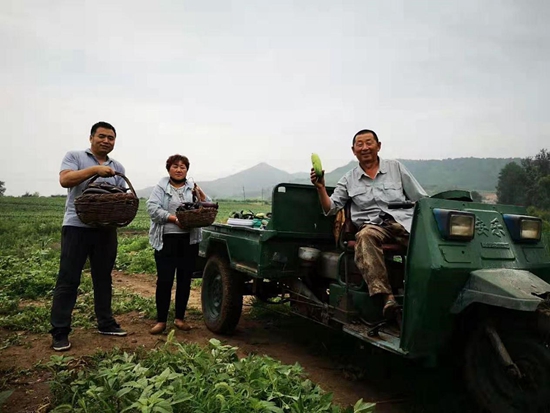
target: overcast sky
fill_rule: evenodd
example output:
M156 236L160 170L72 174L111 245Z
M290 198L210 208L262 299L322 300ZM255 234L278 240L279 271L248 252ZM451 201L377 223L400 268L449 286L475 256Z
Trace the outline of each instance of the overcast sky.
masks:
M1 144L0 181L6 182L7 196L37 191L44 195L64 193L57 180L61 161L67 151L89 147L89 128L100 119L115 125L118 135L112 156L124 164L129 178L137 189L155 184L166 172L163 166L167 157L178 152L191 158L190 176L198 182L223 177L263 162L290 172L309 171L311 151L318 153L327 172L352 160L351 137L361 128L376 129L383 144L381 156L388 158L435 159L462 157L526 157L550 147L550 12L550 2L543 0L450 0L445 2L410 0L364 0L350 1L318 0L240 1L122 0L0 0L0 74Z

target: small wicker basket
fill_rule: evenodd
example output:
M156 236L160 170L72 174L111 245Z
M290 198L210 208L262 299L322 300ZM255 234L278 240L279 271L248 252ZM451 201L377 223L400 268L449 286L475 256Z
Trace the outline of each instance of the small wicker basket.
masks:
M176 211L176 216L182 228L188 230L194 228L198 228L208 226L214 222L217 215L218 209L213 207L204 207L202 206L197 209L189 210L184 210Z
M75 207L77 215L82 222L93 227L114 228L128 226L136 216L139 205L139 200L131 183L126 176L118 172L114 174L121 176L127 183L132 193L123 192L119 193L85 194L81 195L75 199ZM88 186L100 176L96 175L89 181Z

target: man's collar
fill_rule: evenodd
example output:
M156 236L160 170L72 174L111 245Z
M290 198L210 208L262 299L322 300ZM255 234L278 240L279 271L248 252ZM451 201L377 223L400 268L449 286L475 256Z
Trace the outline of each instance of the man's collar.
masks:
M384 174L387 173L387 161L378 157L379 163L379 172Z
M360 179L363 175L367 176L365 172L363 170L359 164L354 168L353 173L355 174L355 178Z
M378 173L384 174L387 173L387 161L378 157L379 164L379 168ZM368 176L358 163L358 165L355 169L355 172L356 176L359 180L363 175L368 177Z
M87 153L95 157L95 156L91 150L91 148L86 148L85 151ZM108 155L106 155L106 162L109 162L110 160L110 159Z

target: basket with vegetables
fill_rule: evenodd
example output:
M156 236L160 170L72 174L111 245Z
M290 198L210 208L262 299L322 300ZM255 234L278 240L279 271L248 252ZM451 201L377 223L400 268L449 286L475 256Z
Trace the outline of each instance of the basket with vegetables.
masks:
M139 200L132 185L126 176L116 171L116 175L122 176L130 188L118 187L105 182L97 183L93 183L100 175L93 176L81 195L74 200L75 207L77 215L82 222L93 227L124 227L131 223L136 216L139 205ZM127 193L129 189L132 193Z
M206 202L200 202L186 202L181 204L176 211L176 216L183 229L189 229L203 227L211 225L215 221L218 211L218 203Z

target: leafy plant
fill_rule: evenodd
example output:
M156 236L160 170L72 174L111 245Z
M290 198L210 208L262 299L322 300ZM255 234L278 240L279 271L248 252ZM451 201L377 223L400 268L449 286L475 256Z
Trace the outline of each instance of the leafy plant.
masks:
M50 365L54 372L52 384L55 412L69 411L80 412L122 412L131 411L154 412L272 412L276 413L325 412L338 413L344 411L332 403L332 396L306 378L300 365L288 366L266 356L250 356L240 359L236 355L237 348L221 344L217 339L211 339L207 349L194 344L184 344L176 342L172 330L164 347L148 352L122 353L118 350L98 356L88 370L81 368L77 364L55 360ZM372 412L373 405L358 401L351 412Z

